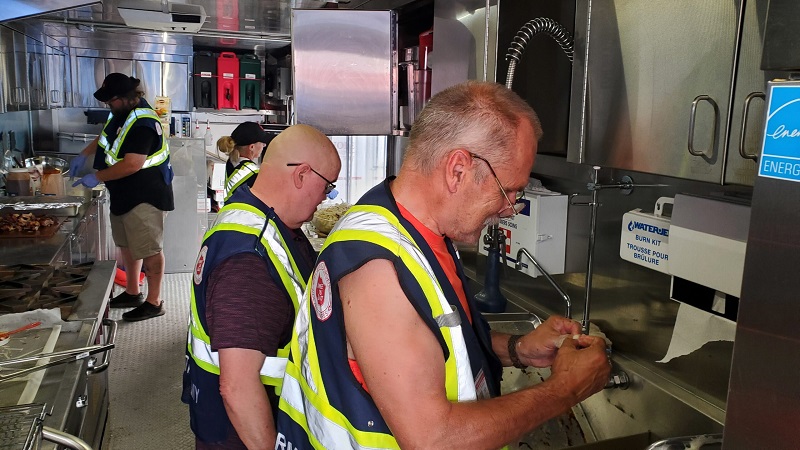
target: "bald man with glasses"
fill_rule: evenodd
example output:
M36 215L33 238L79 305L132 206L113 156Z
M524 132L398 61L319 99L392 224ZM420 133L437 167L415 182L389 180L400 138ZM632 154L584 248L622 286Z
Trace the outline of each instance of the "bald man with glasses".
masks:
M252 188L244 184L235 190L205 237L194 269L183 400L190 405L190 420L198 449L273 449L275 440L275 420L288 347L297 306L313 267L316 254L300 228L303 223L310 220L316 208L326 197L333 198L337 195L332 180L337 180L341 165L338 153L330 140L318 130L306 125L293 125L282 132L269 144Z
M515 336L491 331L466 290L467 283L453 241L476 244L485 226L518 213L517 197L528 183L542 129L534 111L513 92L495 83L470 82L446 89L432 98L414 124L399 176L373 188L351 208L328 237L299 308L281 395L276 448L500 448L603 388L610 372L604 340L580 334L579 323L554 315L528 335ZM550 367L552 375L543 383L500 397L502 366Z

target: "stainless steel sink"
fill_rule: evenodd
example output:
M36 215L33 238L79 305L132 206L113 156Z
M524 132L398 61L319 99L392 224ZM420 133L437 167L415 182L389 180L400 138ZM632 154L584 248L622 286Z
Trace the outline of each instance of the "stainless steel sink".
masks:
M533 431L521 437L508 446L512 449L544 449L565 448L586 443L585 434L578 419L578 415L585 421L580 411L576 417L574 407L572 412L564 414L545 423ZM511 367L506 367L503 372L503 378L501 384L501 391L503 395L540 383L549 376L549 369L519 369ZM484 314L492 329L500 332L512 334L526 334L534 329L535 316L527 313L500 313L498 314Z
M636 433L598 440L596 432L586 413L584 404L577 404L569 412L548 421L533 431L522 436L507 447L514 449L538 450L545 449L622 450L644 450L653 440L648 431L640 431ZM549 369L518 369L508 366L503 372L501 387L502 394L507 394L540 383L550 375ZM499 314L484 314L493 330L500 332L514 334L526 334L534 329L535 316L528 313L501 313ZM598 419L607 415L596 415ZM592 397L602 396L602 392Z
M608 389L598 393L572 408L570 412L553 419L510 444L508 448L529 450L550 449L604 450L644 450L653 443L665 437L680 435L686 430L687 434L720 433L723 425L698 412L699 406L709 409L709 405L687 405L670 393L670 383L657 384L648 380L655 378L646 369L621 355L614 354L613 359L615 366L627 372L631 379L631 388L626 390ZM484 314L492 329L501 332L513 334L525 334L533 330L536 316L531 313L510 313ZM504 369L501 385L502 394L507 394L541 382L550 376L549 369L519 369L508 367ZM704 446L710 450L718 447Z

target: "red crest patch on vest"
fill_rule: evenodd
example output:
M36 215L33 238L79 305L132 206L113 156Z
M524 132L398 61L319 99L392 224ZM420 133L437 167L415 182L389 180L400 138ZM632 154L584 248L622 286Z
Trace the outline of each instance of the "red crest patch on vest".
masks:
M199 253L195 266L193 274L193 280L196 285L199 285L202 281L203 270L206 260L206 255L208 250L208 246L203 246Z
M316 315L319 321L324 322L332 315L332 299L330 279L329 273L327 267L323 261L317 267L312 278L311 288L313 289L311 296L311 301L315 310Z

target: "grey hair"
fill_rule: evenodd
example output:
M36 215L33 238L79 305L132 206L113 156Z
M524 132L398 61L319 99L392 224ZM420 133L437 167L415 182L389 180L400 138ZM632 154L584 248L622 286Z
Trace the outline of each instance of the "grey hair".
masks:
M498 83L469 81L438 92L428 103L412 126L409 142L403 162L425 174L430 174L447 154L454 149L463 148L497 164L507 164L512 157L508 150L515 145L517 132L522 120L527 120L533 129L535 139L539 140L542 135L541 124L534 110L513 91ZM478 173L481 178L490 172L485 168Z

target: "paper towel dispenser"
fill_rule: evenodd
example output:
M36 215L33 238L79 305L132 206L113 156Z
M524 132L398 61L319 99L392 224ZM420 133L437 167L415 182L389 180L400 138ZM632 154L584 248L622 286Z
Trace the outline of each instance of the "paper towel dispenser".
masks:
M670 257L669 274L731 296L740 297L745 252L750 220L750 205L740 199L702 197L686 194L677 194L675 198L670 233Z

